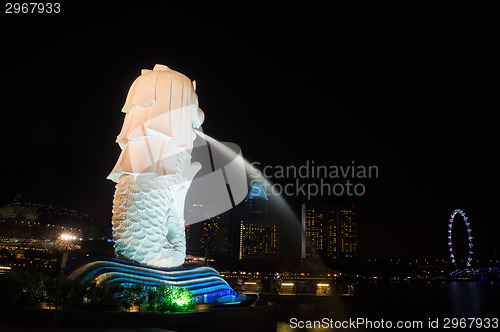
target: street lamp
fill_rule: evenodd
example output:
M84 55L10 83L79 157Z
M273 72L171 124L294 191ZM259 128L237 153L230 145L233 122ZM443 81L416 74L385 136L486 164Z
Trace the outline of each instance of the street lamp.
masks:
M69 253L69 251L71 248L72 241L76 240L76 236L72 235L68 233L64 233L59 236L58 241L62 250L63 250L63 254L61 262L60 274L57 292L56 295L56 299L54 316L53 325L56 326L57 322L57 318L58 308L62 282L63 272L67 264Z
M76 240L76 236L66 233L64 233L60 235L60 240L66 241L75 240Z

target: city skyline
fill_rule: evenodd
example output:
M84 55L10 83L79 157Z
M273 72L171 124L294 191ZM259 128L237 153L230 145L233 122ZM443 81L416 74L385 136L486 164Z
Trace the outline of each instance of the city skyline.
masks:
M301 258L323 257L329 259L349 260L357 257L357 246L358 248L356 214L354 209L346 207L318 206L303 203L301 207L301 218L303 234L302 235Z
M398 254L398 248L394 248L392 255L385 257L358 257L357 253L359 244L357 234L359 220L354 207L344 207L305 203L301 205L301 229L294 233L283 234L283 230L290 226L283 220L275 219L277 214L269 206L269 202L273 202L273 197L269 199L261 183L254 183L243 203L221 215L212 217L202 222L186 226L187 264L204 261L224 269L238 269L247 268L251 270L258 266L265 271L281 270L284 266L279 261L295 262L295 267L289 266L295 272L300 258L300 269L309 264L317 267L318 263L345 273L360 264L399 265L402 269L406 266L427 270L443 271L452 268L472 268L474 272L479 268L498 266L499 261L495 259L485 260L476 258L472 252L472 236L467 218L462 210L458 209L453 212L449 220L448 246L454 250L443 260L443 252L435 256L422 256L403 258ZM46 259L57 252L58 241L71 239L74 243L75 257L86 255L99 255L112 256L111 241L88 216L71 210L34 204L17 203L0 208L0 225L3 230L0 243L1 255L10 266L25 266L29 260L28 269L39 265L43 268L52 267ZM463 243L468 243L469 256L464 252ZM297 246L289 246L290 241L300 244L300 252ZM452 223L462 227L452 227ZM15 256L14 263L10 260ZM391 273L398 273L397 269Z
M362 196L328 195L311 197L310 203L330 203L334 205L354 205L362 222L359 226L359 256L390 257L393 246L399 248L400 255L408 258L447 255L447 227L450 213L459 207L468 214L475 243L475 256L486 259L500 253L494 199L490 189L494 179L495 128L493 118L497 105L495 78L499 72L496 30L499 23L493 19L482 20L480 25L462 23L475 8L436 6L445 15L433 15L425 8L412 4L400 4L387 7L374 3L359 8L339 3L325 11L311 7L285 15L257 8L217 21L204 15L214 7L184 10L166 6L161 10L145 5L134 8L126 4L117 8L103 7L99 13L67 4L58 17L8 16L1 22L1 32L7 51L2 54L3 73L9 84L4 91L4 109L0 125L3 184L0 200L2 206L13 202L20 193L21 201L61 206L90 215L104 225L110 224L113 185L104 179L120 153L114 142L124 118L119 113L128 88L141 69L163 63L197 81L197 93L207 117L202 130L217 140L238 143L246 160L260 163L261 167L300 166L312 161L317 165L333 166L360 165L378 167L378 177L359 181L367 188ZM178 24L180 19L161 20L161 13L170 10L191 14L190 26ZM297 217L306 198L302 194L289 197L282 195ZM123 25L124 18L135 17L145 28ZM296 180L275 177L273 182L284 186Z

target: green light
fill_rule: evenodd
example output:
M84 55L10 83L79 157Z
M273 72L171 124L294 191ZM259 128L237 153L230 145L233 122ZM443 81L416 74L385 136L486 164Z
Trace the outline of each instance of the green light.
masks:
M175 287L163 285L157 288L156 292L158 296L157 301L156 310L161 313L164 313L176 311L185 311L189 309L194 303L194 297L188 289L180 287Z
M176 304L178 306L185 310L192 302L193 298L191 294L188 290L179 288L174 288L172 294L172 302Z

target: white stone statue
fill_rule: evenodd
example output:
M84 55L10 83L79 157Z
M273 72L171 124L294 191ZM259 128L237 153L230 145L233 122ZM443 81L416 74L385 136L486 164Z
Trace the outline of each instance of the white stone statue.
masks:
M202 168L200 163L191 163L191 154L196 136L194 129L199 127L204 119L204 114L199 108L194 82L182 74L162 65L157 65L151 70L144 70L131 86L122 112L126 113L122 130L116 139L122 150L115 168L107 178L117 182L113 205L113 235L115 250L118 257L155 267L175 267L184 264L186 245L184 222L184 205L187 192L195 175Z

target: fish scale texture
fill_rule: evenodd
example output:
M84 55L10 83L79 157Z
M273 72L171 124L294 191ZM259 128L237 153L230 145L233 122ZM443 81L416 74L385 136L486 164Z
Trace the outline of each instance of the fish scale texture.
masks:
M176 212L174 199L176 186L172 183L172 176L141 177L138 184L136 177L124 173L117 182L113 203L113 216L112 220L114 245L117 256L143 264L156 267L168 267L179 266L184 263L186 246L185 230L184 226Z

